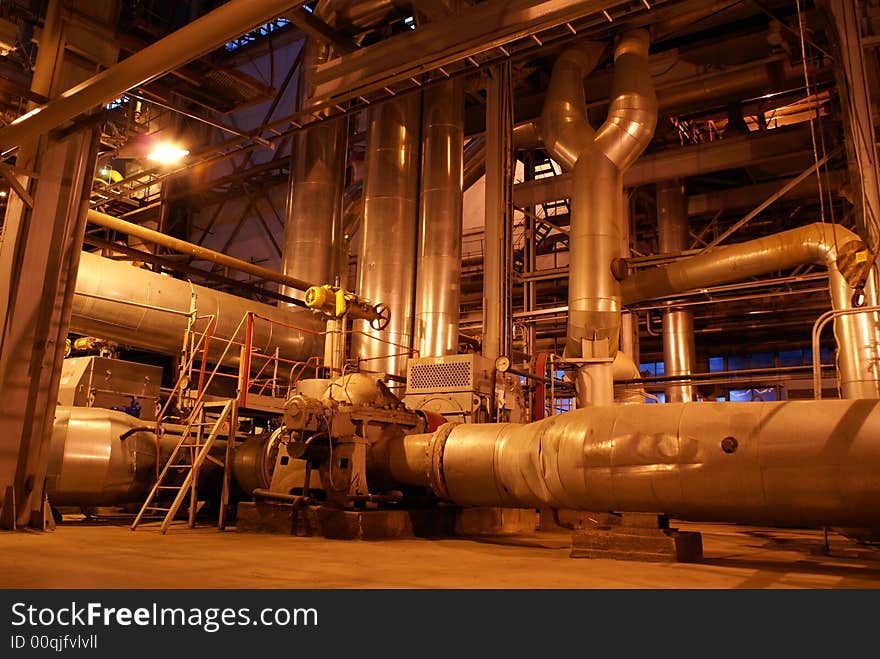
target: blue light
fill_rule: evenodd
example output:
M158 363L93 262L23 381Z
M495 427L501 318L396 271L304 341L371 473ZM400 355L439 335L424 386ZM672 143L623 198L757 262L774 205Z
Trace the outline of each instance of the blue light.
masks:
M235 40L225 43L225 50L229 52L233 52L251 43L268 36L273 32L290 24L290 20L280 17L249 32ZM303 6L308 12L313 11L307 6Z

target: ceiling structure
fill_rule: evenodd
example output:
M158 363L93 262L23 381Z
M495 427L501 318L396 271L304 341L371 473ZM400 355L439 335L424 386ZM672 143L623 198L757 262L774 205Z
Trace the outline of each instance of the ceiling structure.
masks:
M470 2L377 0L361 3L337 3L331 22L315 17L314 3L294 4L274 21L146 82L105 103L99 165L115 175L95 182L89 207L274 269L279 265L292 143L300 131L338 116L348 117L350 149L346 183L347 232L357 245L365 134L364 109L383 100L418 93L453 76L466 81L466 186L466 205L483 203L477 194L485 153L486 71L495 64L511 63L514 149L520 178L512 185L512 269L514 352L560 351L565 333L570 179L550 158L534 133L555 58L567 46L587 40L608 42L631 27L646 27L651 33L650 67L661 110L654 139L624 180L630 222L632 255L627 264L631 271L693 255L719 242L738 242L816 221L837 222L867 234L851 169L841 91L840 50L824 5L804 0L683 0L611 2ZM828 307L824 270L810 265L734 285L725 285L633 305L639 320L642 362L661 361L660 314L671 305L693 311L698 358L809 347L812 322ZM142 1L121 3L112 24L101 23L72 3L65 3L65 21L113 44L121 61L224 3ZM5 3L3 25L15 37L0 62L0 106L6 124L42 98L29 90L43 13L39 1ZM144 246L92 225L86 234L87 245L231 292L269 301L276 284L152 247L141 257ZM462 273L462 335L479 340L482 331L483 241L479 212L466 207ZM657 183L677 178L686 191L689 243L680 253L663 253L658 242ZM296 106L304 40L309 37L332 45L339 56L317 67L308 106ZM605 116L612 69L610 49L584 84L591 121L596 125ZM165 169L144 159L145 142L170 133L186 142L190 153L184 164ZM868 2L861 18L867 82L874 90L877 80L876 4ZM524 281L534 286L534 304L525 303ZM530 271L525 256L533 239L535 269ZM534 326L536 342L529 348L522 339ZM6 167L15 165L14 153L8 153ZM2 192L15 194L4 178Z

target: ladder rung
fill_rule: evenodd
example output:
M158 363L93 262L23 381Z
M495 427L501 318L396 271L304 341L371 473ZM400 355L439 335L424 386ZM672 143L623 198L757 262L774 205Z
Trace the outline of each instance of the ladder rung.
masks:
M164 490L177 490L182 489L178 486L165 486L159 485L157 489Z

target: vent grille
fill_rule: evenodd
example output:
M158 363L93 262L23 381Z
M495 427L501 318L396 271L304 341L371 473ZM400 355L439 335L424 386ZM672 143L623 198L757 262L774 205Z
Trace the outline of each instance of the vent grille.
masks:
M469 391L473 390L472 371L472 362L461 362L427 363L412 363L410 367L407 390L408 392L427 391Z

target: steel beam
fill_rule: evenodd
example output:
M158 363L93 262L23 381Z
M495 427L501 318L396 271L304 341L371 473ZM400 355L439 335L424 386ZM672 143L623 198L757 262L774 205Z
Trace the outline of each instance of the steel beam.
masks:
M465 8L458 15L421 26L416 30L395 36L320 66L316 71L312 108L318 108L341 103L423 73L549 29L626 4L617 0L490 0L477 6Z
M134 87L145 84L171 70L200 57L229 41L276 17L297 3L287 0L232 0L113 66L69 89L56 99L23 115L0 131L0 149L4 150L20 145L30 139L62 125L76 116L121 95Z

